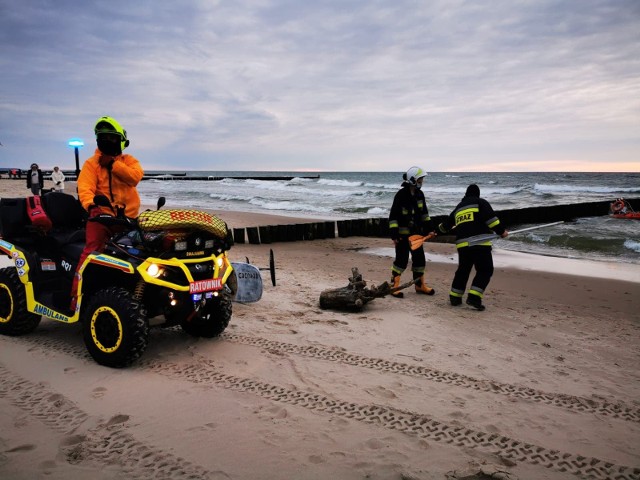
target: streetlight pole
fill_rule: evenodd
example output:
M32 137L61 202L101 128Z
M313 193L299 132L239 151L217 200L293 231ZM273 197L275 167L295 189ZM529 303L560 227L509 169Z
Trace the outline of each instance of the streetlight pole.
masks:
M84 142L80 139L71 139L68 143L69 146L74 148L75 154L75 163L76 169L75 167L76 181L78 177L80 172L79 153L79 148L83 147L84 146Z

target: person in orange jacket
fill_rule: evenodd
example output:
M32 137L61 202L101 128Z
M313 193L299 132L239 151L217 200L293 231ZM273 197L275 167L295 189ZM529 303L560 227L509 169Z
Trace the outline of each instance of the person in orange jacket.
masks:
M139 212L140 200L136 187L145 173L136 157L121 152L130 144L126 132L118 122L111 117L105 116L98 119L94 128L97 144L94 155L85 161L77 180L78 198L84 209L88 210L89 218L102 214L115 214L110 208L94 205L94 198L97 194L106 196L117 211L122 211L127 217L136 218ZM71 310L75 311L77 303L77 292L81 267L88 255L93 252L101 252L109 238L118 231L116 227L109 227L98 222L88 221L86 225L86 242L85 247L79 259L71 291Z

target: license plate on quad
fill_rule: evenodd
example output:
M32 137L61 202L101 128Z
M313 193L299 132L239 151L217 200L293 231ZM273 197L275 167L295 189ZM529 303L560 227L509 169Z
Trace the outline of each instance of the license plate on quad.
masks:
M202 280L190 282L190 286L189 293L192 294L197 293L201 293L215 291L222 289L222 278L213 278L211 279Z

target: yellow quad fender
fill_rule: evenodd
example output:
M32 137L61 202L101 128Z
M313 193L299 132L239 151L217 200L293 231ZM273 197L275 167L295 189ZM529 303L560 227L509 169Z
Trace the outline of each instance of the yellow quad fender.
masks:
M13 261L19 278L25 288L25 294L27 306L27 311L58 321L65 323L76 323L79 319L79 307L72 316L68 316L38 302L35 298L33 284L30 279L30 267L24 253L13 244L4 240L0 239L0 252L8 256Z

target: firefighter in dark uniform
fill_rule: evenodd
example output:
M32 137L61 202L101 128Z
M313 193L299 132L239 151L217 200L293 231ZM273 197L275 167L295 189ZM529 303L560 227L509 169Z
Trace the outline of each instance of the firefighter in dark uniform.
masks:
M492 256L491 240L486 240L487 234L495 233L503 238L509 234L500 222L489 203L480 197L480 188L473 183L467 189L464 197L445 221L438 226L439 233L445 233L455 227L456 243L459 262L452 284L449 297L451 305L456 306L461 305L472 267L477 270L467 297L466 303L481 311L486 308L482 303L483 296L494 270Z
M410 250L409 236L418 234L423 235L433 232L435 228L429 215L424 194L421 190L423 180L427 173L419 167L411 167L403 176L402 188L396 194L390 211L389 220L390 235L395 245L395 258L392 268L392 287L399 287L401 275L407 267L410 253L412 258L412 269L416 292L420 294L434 295L435 290L425 284L425 267L426 263L424 251L422 246L415 250ZM391 294L397 298L403 298L403 291Z

